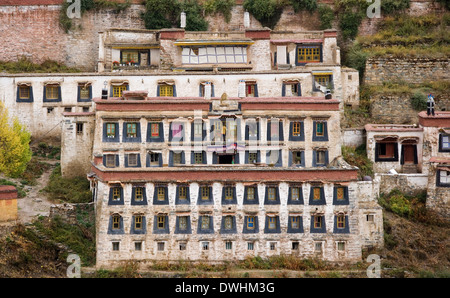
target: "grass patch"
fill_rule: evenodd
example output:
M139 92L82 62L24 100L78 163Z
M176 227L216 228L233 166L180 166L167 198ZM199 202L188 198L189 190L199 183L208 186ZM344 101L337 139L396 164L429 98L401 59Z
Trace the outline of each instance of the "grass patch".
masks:
M47 194L50 199L55 200L60 200L64 202L73 203L85 203L90 202L92 194L91 194L89 181L84 177L80 177L68 178L62 177L61 172L61 166L58 164L55 168L50 176L49 181L47 185L43 190Z
M358 174L358 178L361 179L365 176L373 177L374 174L373 169L373 164L371 160L367 156L366 148L365 143L355 148L348 146L342 146L341 151L342 149L342 155L345 161L351 165L359 167Z
M51 60L47 60L40 64L34 63L26 57L21 57L16 61L0 61L0 72L13 73L73 73L82 72L76 68L68 67L55 61Z

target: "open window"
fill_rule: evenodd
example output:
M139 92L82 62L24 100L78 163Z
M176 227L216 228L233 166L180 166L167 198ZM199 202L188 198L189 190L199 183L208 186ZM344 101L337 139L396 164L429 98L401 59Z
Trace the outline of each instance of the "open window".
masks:
M393 137L377 138L376 136L375 141L376 141L375 148L375 162L385 162L398 161L398 141L397 137Z

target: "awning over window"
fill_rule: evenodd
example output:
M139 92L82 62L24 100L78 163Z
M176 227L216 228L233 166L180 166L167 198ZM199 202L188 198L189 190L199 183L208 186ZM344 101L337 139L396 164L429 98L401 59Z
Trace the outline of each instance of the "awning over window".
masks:
M128 84L129 83L128 80L111 80L110 83L113 86L120 86L124 84Z
M218 46L216 45L223 46L235 46L250 45L254 43L254 41L250 39L240 39L238 40L178 40L174 42L174 45L179 46Z
M333 75L333 73L334 72L325 70L323 71L312 71L312 74L315 75Z

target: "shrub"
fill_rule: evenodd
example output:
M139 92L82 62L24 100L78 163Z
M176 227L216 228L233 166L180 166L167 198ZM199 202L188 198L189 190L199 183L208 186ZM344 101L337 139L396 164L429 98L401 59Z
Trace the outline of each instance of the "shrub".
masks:
M315 0L289 0L295 12L304 11L314 12L318 7L317 1Z
M410 101L411 99L411 106L412 106L414 110L419 111L425 110L427 107L427 96L424 94L420 92L416 92L411 96Z
M264 26L273 29L278 22L281 16L283 10L283 6L279 1L275 0L245 0L243 7L250 13Z
M206 0L203 5L204 10L205 8L205 13L213 15L218 13L222 13L224 17L226 22L229 23L231 19L231 12L232 8L235 4L235 0Z
M186 0L180 4L180 9L186 13L186 26L185 30L190 31L206 31L208 28L208 22L204 18L202 14L202 8L196 0Z
M394 14L404 10L410 6L410 0L385 0L381 1L381 9L382 13L390 15L390 14Z
M320 30L331 29L332 27L332 23L335 17L333 9L329 6L327 5L322 4L318 5L318 12L320 20Z

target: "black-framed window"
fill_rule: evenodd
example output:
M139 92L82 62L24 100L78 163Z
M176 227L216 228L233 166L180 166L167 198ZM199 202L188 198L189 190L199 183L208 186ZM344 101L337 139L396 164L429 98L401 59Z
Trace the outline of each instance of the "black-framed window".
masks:
M375 162L398 162L398 142L395 140L390 141L376 142L375 147Z
M133 187L132 185L132 190L131 205L147 205L147 202L146 189L144 185L134 185Z
M259 227L258 216L254 215L246 215L244 218L243 232L244 234L259 233Z
M133 215L132 218L132 222L130 230L130 234L146 234L146 217L143 215Z
M323 186L311 186L310 190L309 205L325 205L326 203L324 188Z
M186 205L190 204L190 190L189 185L181 184L183 185L177 185L176 189L175 204L178 205Z
M61 88L60 84L46 84L44 87L43 102L61 102L62 100Z
M290 205L303 205L304 203L303 194L303 190L301 185L290 185L289 187L287 204Z
M329 161L328 158L328 150L322 149L318 149L320 150L313 150L312 153L313 154L312 159L312 166L314 167L318 167L327 166Z
M313 233L326 233L326 227L325 216L323 215L312 215L311 218L310 232Z
M304 232L303 227L303 220L302 216L298 215L290 215L288 218L288 224L287 233L302 233Z
M159 214L154 216L154 220L153 231L154 234L168 234L170 233L169 226L169 219L167 214Z
M236 187L232 185L224 185L222 189L222 203L223 205L230 204L237 204L236 193Z
M124 163L125 163L125 167L141 167L140 153L126 153Z
M328 136L327 121L313 121L313 130L312 141L328 141Z
M243 204L246 205L258 205L259 203L258 189L257 185L252 185L254 186L245 186L244 189L244 193Z
M281 233L280 224L279 216L271 216L267 215L265 219L265 224L264 233Z
M441 133L440 135L439 133L439 152L450 152L450 134L445 134Z
M169 165L170 167L184 165L185 163L185 153L184 151L180 151L176 150L178 151L169 151Z
M349 229L348 216L343 214L338 214L334 216L334 224L333 233L350 233Z
M149 122L147 125L147 136L146 141L149 142L164 142L164 135L163 122Z
M265 195L264 204L267 205L276 205L280 204L279 188L278 185L267 185L265 191Z
M167 205L169 204L168 197L168 186L166 185L155 185L154 189L153 204L154 205Z
M129 86L128 83L124 82L125 83L115 83L111 85L110 90L110 97L115 97L119 98L122 97L123 91L125 91L129 90Z
M237 233L236 224L236 217L233 215L223 215L222 218L221 225L220 234L233 234Z
M17 85L17 91L16 102L34 102L33 89L31 85L32 84L21 84Z
M174 84L159 83L157 86L157 96L160 97L176 97L176 85Z
M441 169L438 168L436 171L436 186L441 187L450 187L450 171L445 170Z
M320 86L324 87L331 90L334 88L333 77L333 75L331 74L313 74L313 91L322 91L320 88Z
M256 82L252 81L246 81L245 84L245 97L258 97L258 86Z
M157 152L149 151L146 155L146 167L162 167L162 154L161 152Z
M119 142L119 123L113 122L107 122L103 123L103 134L102 138L103 142Z
M346 186L336 185L338 186L334 186L333 195L333 205L347 205L349 204L349 200L348 187Z
M190 234L192 233L190 216L188 215L181 215L176 217L175 234Z
M124 196L123 189L122 187L118 185L113 185L115 186L111 186L109 190L109 194L108 205L124 205Z
M251 121L246 121L245 126L245 140L256 141L260 140L260 122L255 120Z
M302 120L291 120L290 123L289 140L292 141L303 141L305 140L304 127L304 121Z
M268 150L266 153L266 164L272 165L276 167L281 167L282 165L282 151L281 149L279 150Z
M252 151L245 151L245 164L249 164L260 163L261 161L261 153L259 150L256 150Z
M92 99L92 85L88 83L89 84L78 84L77 89L77 101L80 102L90 102Z
M196 164L206 164L207 162L206 153L205 151L193 152L195 151L191 152L191 164L195 165Z
M215 97L214 83L210 82L203 82L199 84L199 97L204 97L206 96L205 91L208 87L206 87L208 84L209 83L210 89L210 97Z
M108 229L107 233L110 234L124 234L124 230L123 217L119 214L115 213L117 214L112 214L109 219Z
M112 154L104 154L103 157L103 165L108 168L114 168L119 167L119 156L118 154L114 154L110 153Z
M212 234L214 233L213 216L203 214L205 215L200 215L198 221L198 225L197 234Z
M305 165L305 151L300 149L296 150L291 150L289 153L289 166L300 167L304 167Z
M267 140L270 141L282 141L284 140L283 129L283 121L281 120L271 120L267 122Z
M212 205L213 203L213 197L212 190L212 186L206 185L201 185L199 186L197 204L200 205Z
M123 130L122 141L125 142L141 142L141 135L140 122L124 122L123 125Z

